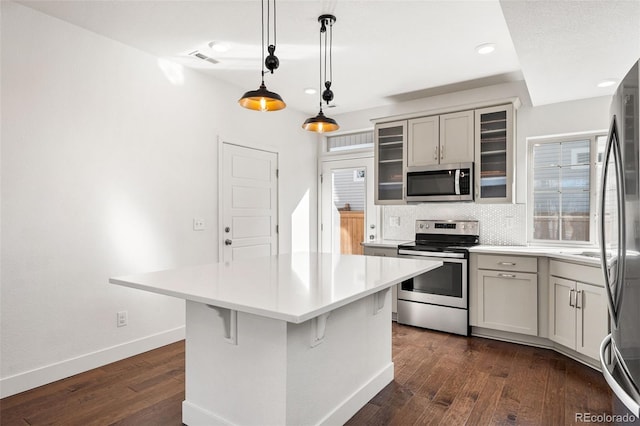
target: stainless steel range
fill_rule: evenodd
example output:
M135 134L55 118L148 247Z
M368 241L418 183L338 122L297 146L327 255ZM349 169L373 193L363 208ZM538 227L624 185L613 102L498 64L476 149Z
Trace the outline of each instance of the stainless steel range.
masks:
M479 243L479 221L429 220L417 220L415 242L398 246L398 256L443 261L443 266L408 280L401 283L398 293L397 322L404 324L444 331L468 336L469 329L468 310L468 263L469 253L468 248Z

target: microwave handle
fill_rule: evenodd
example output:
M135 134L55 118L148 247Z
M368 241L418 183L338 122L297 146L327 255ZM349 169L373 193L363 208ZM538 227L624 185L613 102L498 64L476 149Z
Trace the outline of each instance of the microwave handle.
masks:
M455 193L456 195L460 195L460 169L456 169L455 174Z

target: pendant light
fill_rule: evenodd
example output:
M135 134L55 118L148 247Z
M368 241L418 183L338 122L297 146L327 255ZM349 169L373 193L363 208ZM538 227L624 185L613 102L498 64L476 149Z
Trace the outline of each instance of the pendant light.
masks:
M331 90L332 80L332 27L336 20L336 16L326 14L321 16L317 19L320 24L320 74L319 85L320 103L319 101L320 110L317 115L306 120L302 126L306 130L321 133L330 132L339 129L339 126L335 120L324 115L322 108L323 99L328 105L333 99L333 91ZM329 77L327 80L327 32L329 40ZM324 39L324 84L325 90L322 92L323 70L323 37Z
M276 0L273 0L273 16L274 38L274 44L269 44L270 30L269 26L270 22L270 0L267 0L267 41L269 54L265 61L264 52L265 48L264 39L264 0L261 0L261 27L262 33L261 56L261 77L262 79L260 87L256 90L246 92L238 102L242 107L253 110L262 111L275 111L283 109L287 106L281 96L274 92L269 91L266 87L264 81L265 67L273 74L274 70L278 68L279 64L279 59L275 56L276 42Z

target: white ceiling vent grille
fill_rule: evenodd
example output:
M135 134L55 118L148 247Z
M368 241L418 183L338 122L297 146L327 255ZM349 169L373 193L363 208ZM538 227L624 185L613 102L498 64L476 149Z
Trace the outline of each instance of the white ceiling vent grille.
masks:
M208 56L197 50L193 51L194 52L189 53L189 55L208 62L212 64L217 64L220 62L219 61L213 58Z

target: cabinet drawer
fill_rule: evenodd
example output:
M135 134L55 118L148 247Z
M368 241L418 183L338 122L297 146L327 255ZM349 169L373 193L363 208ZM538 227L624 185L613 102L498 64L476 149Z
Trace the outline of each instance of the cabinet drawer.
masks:
M604 279L601 267L595 267L553 260L550 260L550 265L549 267L550 275L569 279L574 281L591 284L603 287L604 285Z
M504 255L488 255L480 254L478 257L478 268L482 269L527 272L537 272L537 257L512 256Z
M364 246L363 254L366 255L374 256L397 257L397 248L380 247L376 247Z

